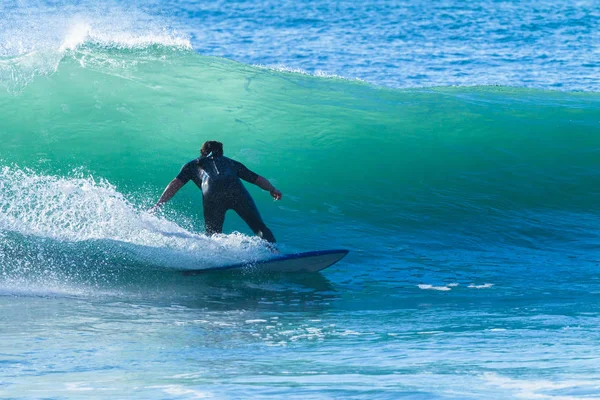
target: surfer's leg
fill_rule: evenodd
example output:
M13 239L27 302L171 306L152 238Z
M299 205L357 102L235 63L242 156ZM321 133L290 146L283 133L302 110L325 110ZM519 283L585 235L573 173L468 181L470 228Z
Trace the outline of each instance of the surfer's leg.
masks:
M203 203L203 207L205 224L205 230L207 235L211 235L215 234L222 233L225 216L227 209L221 205L215 202L207 202L206 199Z
M255 204L251 197L247 196L239 201L234 209L238 214L248 225L256 235L271 243L275 243L276 241L274 236L270 229L265 225Z

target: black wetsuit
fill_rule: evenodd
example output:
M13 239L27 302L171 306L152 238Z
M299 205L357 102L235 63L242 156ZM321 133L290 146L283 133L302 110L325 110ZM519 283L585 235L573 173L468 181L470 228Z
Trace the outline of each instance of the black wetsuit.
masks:
M270 229L265 225L251 196L239 178L254 184L259 176L247 168L241 163L223 156L209 156L196 159L184 165L176 178L186 183L191 179L203 192L203 206L206 234L222 233L226 210L233 209L245 221L255 234L270 242L275 244L275 239Z

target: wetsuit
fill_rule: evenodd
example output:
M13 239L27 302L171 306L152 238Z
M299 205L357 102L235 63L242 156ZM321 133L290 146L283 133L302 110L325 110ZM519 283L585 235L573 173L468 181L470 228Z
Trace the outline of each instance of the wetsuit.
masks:
M254 184L259 176L247 168L241 163L223 156L201 157L191 161L183 166L177 178L185 184L191 179L203 192L203 206L206 234L222 233L226 210L232 209L245 221L255 234L270 242L275 244L275 239L270 229L265 225L251 196L239 178Z

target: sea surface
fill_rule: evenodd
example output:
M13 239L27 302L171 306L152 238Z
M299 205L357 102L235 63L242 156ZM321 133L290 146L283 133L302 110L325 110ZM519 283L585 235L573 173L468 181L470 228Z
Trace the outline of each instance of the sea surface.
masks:
M600 3L593 1L306 1L85 1L5 1L0 4L0 398L5 399L400 399L600 399ZM283 253L341 248L351 250L344 260L319 274L264 275L251 271L185 276L182 270L261 260L272 255L233 212L228 214L223 235L205 237L200 190L189 183L157 214L147 212L184 163L195 158L204 140L223 141L226 154L269 179L284 193L279 203L257 187L248 187Z

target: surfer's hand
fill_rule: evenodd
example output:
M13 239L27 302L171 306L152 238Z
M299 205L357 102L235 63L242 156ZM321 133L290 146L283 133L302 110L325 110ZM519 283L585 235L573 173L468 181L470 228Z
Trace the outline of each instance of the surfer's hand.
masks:
M273 200L280 200L282 197L282 193L278 190L275 188L274 188L270 191L270 195L275 199Z

